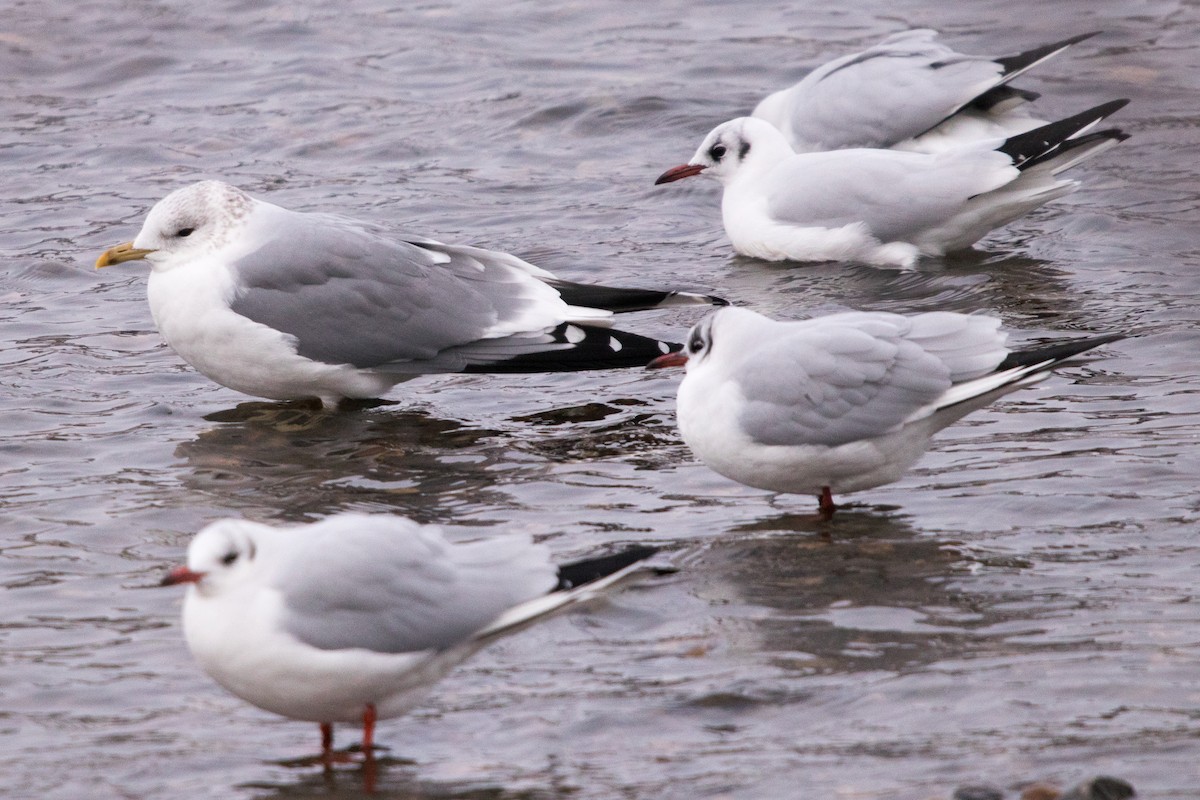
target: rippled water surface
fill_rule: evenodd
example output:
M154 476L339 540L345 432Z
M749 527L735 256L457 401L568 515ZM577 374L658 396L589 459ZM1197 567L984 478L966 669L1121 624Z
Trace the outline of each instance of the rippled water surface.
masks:
M287 763L316 751L316 726L278 719L222 693L189 658L179 628L179 593L151 588L203 523L228 515L301 522L351 508L449 524L453 537L530 530L564 558L645 539L675 551L682 573L511 638L462 665L414 715L382 724L384 796L488 798L931 798L966 783L1074 782L1102 772L1126 777L1148 798L1195 798L1200 745L1200 567L1198 422L1200 12L1192 4L1161 1L1032 2L539 2L307 3L80 0L74 3L5 3L0 21L1 173L0 505L0 793L42 798L286 798L357 795L363 778L353 767L328 775ZM1017 341L1083 331L1133 332L1090 364L1011 396L944 432L933 451L900 483L858 495L831 526L813 522L809 498L775 497L730 483L693 462L673 429L674 376L636 371L551 376L423 378L393 391L394 405L334 416L254 402L199 377L164 345L149 319L143 267L90 268L100 249L133 237L147 208L172 188L216 176L295 209L339 211L418 233L513 251L574 280L699 287L781 317L834 308L987 310L1001 315ZM688 159L704 133L819 62L909 26L935 26L966 52L1005 53L1089 30L1105 32L1023 79L1046 115L1064 115L1118 96L1135 101L1115 119L1133 138L1075 171L1085 190L987 238L974 253L905 273L844 265L787 268L733 257L720 227L716 184L651 186L661 170ZM699 314L689 310L643 315L624 327L678 339Z

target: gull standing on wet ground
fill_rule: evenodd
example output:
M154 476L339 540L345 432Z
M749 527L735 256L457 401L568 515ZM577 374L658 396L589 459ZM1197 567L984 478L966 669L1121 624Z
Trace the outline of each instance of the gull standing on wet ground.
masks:
M723 183L722 216L725 230L737 253L770 261L857 261L883 266L913 267L920 256L939 256L971 246L990 231L1078 188L1078 181L1057 178L1060 172L1128 138L1120 129L1083 133L1129 102L1119 99L1008 139L979 142L936 154L877 149L850 149L816 153L794 153L778 129L758 118L742 117L722 124L709 133L689 163L666 170L655 182L660 185L703 173Z
M147 296L156 325L170 346L186 361L213 381L238 391L275 400L318 398L328 407L345 398L377 398L398 383L426 373L478 372L495 373L569 371L639 366L677 345L610 328L612 314L680 304L725 304L717 297L680 292L617 288L567 282L510 254L411 236L390 236L378 226L331 214L294 212L255 198L224 182L204 181L178 189L152 207L136 240L108 249L97 261L98 268L139 259L151 264Z
M750 114L776 126L796 152L813 152L847 148L892 148L922 152L934 152L981 139L1004 139L1046 124L1028 113L1026 103L1039 97L1036 93L1011 87L1011 81L1072 45L1095 36L1098 32L1086 33L1008 56L992 57L962 54L937 41L937 31L919 28L895 34L868 49L838 58L819 66L793 86L765 97Z
M717 472L743 484L776 492L816 494L822 516L829 519L835 510L832 495L861 491L896 481L928 448L932 435L967 414L1016 389L1036 383L1083 352L1124 337L1118 334L1075 339L1024 350L1009 350L997 317L939 311L908 316L881 312L843 312L801 321L779 322L747 309L730 307L711 314L690 330L685 351L658 357L649 367L687 366L677 394L677 424L684 440L700 460Z
M437 528L394 516L344 513L310 525L282 529L242 520L224 520L205 527L189 544L186 565L171 569L161 585L189 584L182 615L187 645L203 669L224 688L257 707L293 719L320 723L323 760L332 762L332 723L360 723L363 727L362 751L371 758L375 721L400 716L422 701L437 680L481 647L634 578L674 571L645 565L655 548L631 547L611 555L555 566L547 548L520 534L451 545Z

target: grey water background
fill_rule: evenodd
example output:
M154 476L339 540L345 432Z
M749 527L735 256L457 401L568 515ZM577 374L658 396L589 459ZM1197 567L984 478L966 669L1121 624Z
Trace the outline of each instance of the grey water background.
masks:
M363 777L354 767L327 775L288 762L317 751L317 726L274 718L223 693L190 660L178 624L180 593L152 588L204 523L233 514L269 522L308 522L348 508L446 524L453 538L528 530L566 559L637 540L668 547L684 571L503 641L462 666L412 716L382 723L381 796L487 798L930 798L966 783L1074 782L1101 772L1123 776L1149 798L1196 798L1200 747L1198 352L1200 14L1194 4L1151 0L930 2L415 2L280 3L87 0L61 4L0 2L0 320L0 795L46 798L282 798L357 796ZM574 280L708 289L773 315L797 317L831 308L984 310L1002 316L1017 342L1101 330L1136 333L1091 363L1011 396L951 427L904 481L856 496L830 527L812 521L810 497L777 497L728 482L693 461L673 428L674 375L631 371L551 376L422 378L394 390L397 405L335 416L257 403L198 376L164 345L149 319L143 266L91 269L100 250L134 236L148 207L174 187L216 176L291 208L342 212L434 237L510 250ZM655 175L688 159L705 132L818 63L910 26L933 26L963 51L1002 54L1094 29L1104 32L1023 78L1045 116L1059 117L1119 96L1134 100L1114 121L1135 136L1075 171L1084 190L988 237L974 253L904 272L836 264L792 268L734 257L720 229L717 185L700 181L654 188ZM684 309L625 318L624 328L679 339L701 312Z

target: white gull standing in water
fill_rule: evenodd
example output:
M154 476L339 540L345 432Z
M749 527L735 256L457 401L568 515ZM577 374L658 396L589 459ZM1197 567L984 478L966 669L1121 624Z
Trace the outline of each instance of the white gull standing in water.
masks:
M233 518L214 523L199 532L189 545L186 565L171 569L161 585L188 584L182 618L187 645L203 669L222 687L259 708L293 719L320 723L323 759L332 760L333 723L362 724L364 755L371 758L375 721L403 715L424 698L437 680L481 647L589 599L633 577L672 570L643 566L655 548L631 547L612 555L556 566L547 548L520 534L451 545L437 528L394 516L344 513L313 524L282 529Z
M412 236L390 236L378 226L331 214L294 212L255 198L221 181L202 181L175 191L153 206L134 241L111 248L98 257L97 268L142 259L151 265L147 296L155 323L171 347L186 361L215 382L247 394L278 400L316 397L329 407L344 398L377 398L398 383L429 372L551 372L640 366L673 345L608 327L612 314L674 304L724 304L719 298L679 292L616 288L568 282L510 254Z
M894 482L925 452L934 433L1007 393L1039 381L1077 355L1122 336L1108 335L1072 340L1026 350L1009 350L998 319L983 315L935 312L908 316L881 312L843 312L801 321L779 322L747 309L728 307L710 315L692 328L684 351L659 357L649 365L656 368L686 365L686 374L677 391L677 423L683 439L699 459L716 472L747 485L776 492L817 495L821 514L827 518L834 513L833 495L859 491Z

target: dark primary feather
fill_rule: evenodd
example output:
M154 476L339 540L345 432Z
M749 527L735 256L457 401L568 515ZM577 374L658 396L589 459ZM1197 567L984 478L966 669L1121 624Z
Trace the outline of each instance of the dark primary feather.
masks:
M504 351L504 339L494 343L482 343L471 348L479 359L463 365L461 371L471 373L512 373L580 371L644 366L651 360L665 354L683 349L681 344L661 341L614 329L569 323L564 323L549 333L554 341L536 344L532 347L522 345L519 338L511 336L514 348L524 351L511 354ZM572 343L571 338L580 339Z
M1040 93L1011 86L1003 83L988 90L971 101L970 107L986 112L998 105L1005 103L1015 98L1025 102L1032 102L1040 98Z
M1075 356L1105 344L1126 338L1126 334L1110 334L1101 336L1077 338L1053 343L1048 345L1011 352L997 368L998 372L1020 367L1030 366L1049 362L1057 366Z
M1019 53L993 59L996 63L1001 65L1006 76L1020 74L1047 58L1068 47L1098 35L1101 31L1094 31L1065 39L1061 41L1044 45Z
M563 591L578 587L601 579L648 558L658 552L658 548L647 546L633 546L614 554L560 565L558 573L558 583L552 591ZM666 572L672 571L664 568Z
M603 309L617 313L647 310L666 305L691 304L705 304L717 306L728 306L728 301L716 296L682 292L623 288L583 284L562 280L555 279L544 281L557 290L565 302L574 306Z
M1007 139L997 150L1009 156L1018 169L1024 170L1082 144L1094 141L1095 137L1112 138L1129 138L1117 130L1092 134L1092 138L1082 137L1077 140L1070 140L1071 136L1105 118L1129 103L1129 99L1118 99L1100 105L1059 121L1053 122Z

